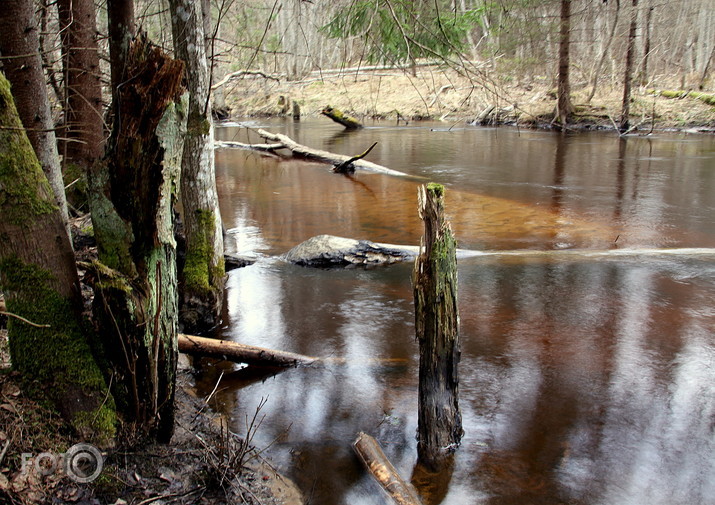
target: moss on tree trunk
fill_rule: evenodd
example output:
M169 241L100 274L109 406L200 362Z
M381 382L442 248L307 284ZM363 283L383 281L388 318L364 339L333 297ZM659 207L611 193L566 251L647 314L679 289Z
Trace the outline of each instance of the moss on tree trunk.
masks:
M459 320L457 302L456 242L449 225L445 222L443 205L444 187L436 183L419 187L419 211L425 225L423 244L424 250L416 260L413 278L415 309L416 332L420 352L418 405L418 456L421 463L430 469L438 469L459 444L463 433L458 400L458 364L460 359Z
M70 242L52 191L21 125L5 78L0 75L0 205L0 286L5 293L8 310L38 324L47 326L37 327L11 319L9 326L9 344L13 367L20 372L36 397L48 399L78 431L82 436L101 444L108 444L114 436L116 419L114 405L83 329L80 312L79 283Z
M140 439L146 437L169 440L173 429L173 405L177 347L178 307L176 269L176 246L173 235L173 217L172 206L179 177L185 112L181 102L183 66L180 61L171 59L141 37L133 42L127 60L127 82L117 93L116 113L105 164L97 164L90 174L92 215L100 262L94 266L96 276L94 314L105 334L104 347L116 378L113 382L118 406L126 421L127 437Z

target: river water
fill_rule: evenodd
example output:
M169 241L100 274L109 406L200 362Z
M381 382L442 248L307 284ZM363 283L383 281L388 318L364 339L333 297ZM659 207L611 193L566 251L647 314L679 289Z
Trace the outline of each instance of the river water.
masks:
M385 498L352 454L351 444L360 430L375 436L403 477L412 478L416 459L418 349L414 338L411 263L371 269L321 270L288 265L277 256L314 235L327 234L398 244L418 244L422 231L416 208L417 185L430 180L446 184L446 210L461 248L489 252L459 261L459 302L461 317L460 405L466 434L450 469L428 479L424 503L465 504L689 504L715 504L715 222L715 137L668 133L620 139L613 133L576 134L564 137L552 133L425 123L398 127L382 122L348 134L328 119L296 123L270 119L245 124L287 134L304 145L353 155L378 142L368 159L407 174L401 177L359 171L352 178L332 173L329 166L227 148L216 152L217 179L229 251L256 256L256 264L229 273L224 320L216 335L231 340L311 355L347 358L347 364L321 369L291 369L280 373L206 361L200 362L197 377L200 393L209 394L223 372L212 406L229 415L232 429L242 435L259 405L262 422L253 439L278 469L296 481L312 504L382 504ZM220 127L215 131L218 139L260 142L246 127ZM392 359L388 364L375 363L371 358Z

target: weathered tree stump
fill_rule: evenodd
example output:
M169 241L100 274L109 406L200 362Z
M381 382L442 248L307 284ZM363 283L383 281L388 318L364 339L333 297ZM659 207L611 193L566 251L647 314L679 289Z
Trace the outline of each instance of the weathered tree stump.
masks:
M416 260L413 274L416 332L420 353L419 377L418 446L418 458L428 468L438 469L460 443L463 432L458 400L458 363L460 359L459 324L457 294L456 242L449 225L445 220L443 206L444 186L431 183L419 188L419 213L425 224L423 243L424 250Z
M349 115L344 113L338 109L334 108L330 106L326 106L320 113L328 117L332 120L344 126L346 129L351 130L363 128L363 125L355 118Z

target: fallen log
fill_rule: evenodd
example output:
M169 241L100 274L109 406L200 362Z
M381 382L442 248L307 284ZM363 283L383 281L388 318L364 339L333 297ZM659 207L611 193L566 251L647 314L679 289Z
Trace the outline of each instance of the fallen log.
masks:
M230 341L183 334L178 334L178 348L180 352L196 356L217 358L255 366L280 367L288 367L311 366L316 367L334 365L343 365L347 363L347 359L330 357L322 358L283 351L264 348ZM363 360L367 366L402 366L407 363L407 359L395 358Z
M250 365L287 367L308 366L320 360L318 358L282 351L268 349L224 340L214 339L183 334L179 334L178 339L179 351L187 354L218 358L245 363Z
M342 125L349 130L361 129L363 126L357 119L349 115L344 113L338 109L334 108L330 106L326 106L321 112L321 114Z
M401 478L396 469L385 455L379 444L373 437L360 431L356 440L353 444L353 449L368 471L380 485L394 502L399 505L421 505L420 498L412 485Z
M368 149L361 154L353 157L337 165L335 165L333 171L337 173L347 174L355 172L355 167L353 163L354 162L363 158L369 154L372 149L376 146L378 142L374 142Z
M326 151L315 149L299 144L288 136L276 133L272 133L262 129L257 129L256 132L263 138L281 144L274 149L287 148L293 153L293 155L320 162L329 163L335 166L349 160L351 157ZM352 163L357 168L363 169L388 175L399 176L407 176L407 174L367 161L363 159L358 159ZM260 144L265 150L266 144ZM244 149L252 145L243 145Z

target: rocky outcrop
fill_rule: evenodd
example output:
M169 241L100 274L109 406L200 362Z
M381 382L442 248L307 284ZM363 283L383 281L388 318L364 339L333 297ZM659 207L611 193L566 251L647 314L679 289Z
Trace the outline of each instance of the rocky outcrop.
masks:
M360 265L369 266L395 263L414 258L417 254L417 248L394 246L387 244L380 244L365 240L358 240L328 235L320 235L311 238L290 250L284 257L286 261L299 265L317 267L344 267L354 265Z

